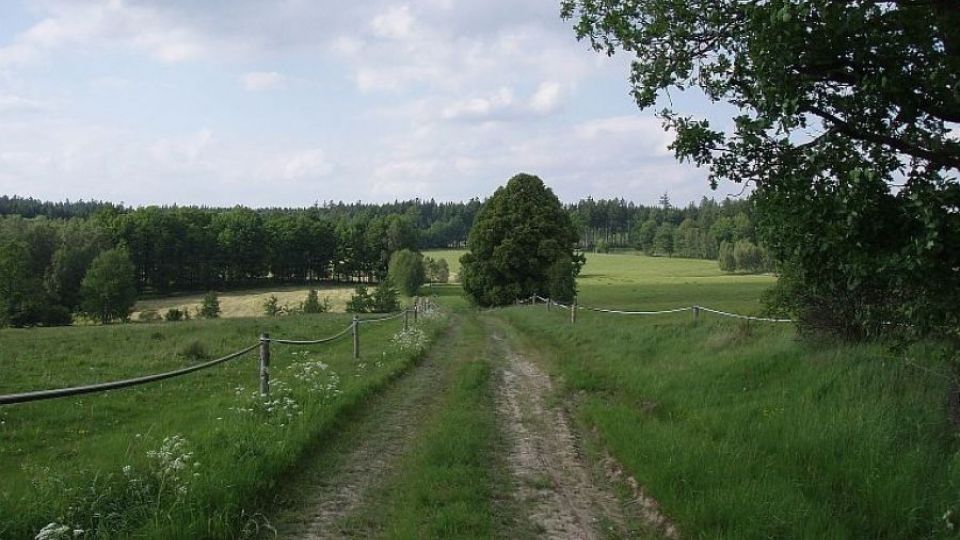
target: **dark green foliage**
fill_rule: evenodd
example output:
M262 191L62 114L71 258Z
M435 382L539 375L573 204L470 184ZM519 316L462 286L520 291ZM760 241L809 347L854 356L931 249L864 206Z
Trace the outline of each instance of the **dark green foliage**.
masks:
M370 311L378 313L388 313L398 311L400 307L398 292L389 279L385 279L378 284L371 296Z
M727 272L735 272L737 269L736 259L734 255L734 246L729 242L725 241L720 244L719 257L718 262L721 270Z
M348 301L346 305L346 311L353 313L388 313L400 310L400 304L397 290L392 285L389 279L383 279L371 293L365 285L357 285L355 292Z
M449 265L445 259L434 259L430 257L424 257L424 265L426 276L426 280L431 283L447 283L449 280Z
M177 322L185 319L185 313L177 308L169 308L163 317L165 321L172 322Z
M403 249L393 253L390 260L388 274L390 281L395 284L401 293L407 296L413 296L417 294L420 288L426 279L424 259L422 255L407 249Z
M204 296L201 302L198 312L199 317L207 319L218 318L221 311L218 295L215 291L208 291Z
M653 219L648 219L638 226L636 233L636 248L649 255L653 253L654 247L654 241L658 226L657 222Z
M271 317L277 316L281 312L282 308L278 304L278 300L275 295L271 295L265 301L263 305L263 309L264 315Z
M351 313L366 313L371 311L373 302L372 298L366 286L361 284L356 287L354 293L346 304L345 311Z
M709 98L734 104L739 112L726 130L667 109L661 113L667 126L678 134L672 147L678 158L709 168L712 185L724 180L755 184L756 216L762 242L782 268L784 307L796 313L803 323L845 335L866 336L907 328L915 335L935 334L957 337L960 321L960 189L960 142L954 134L960 115L960 11L954 1L878 2L825 0L756 2L651 0L642 2L563 0L562 16L577 19L576 34L609 55L621 48L633 56L631 79L634 98L641 108L654 106L659 96L672 87L699 87ZM717 230L718 241L737 241Z
M208 351L206 345L202 342L198 340L192 340L179 350L179 355L189 360L196 361L209 359L211 356Z
M749 273L755 273L765 271L765 258L763 249L746 240L741 240L736 243L734 247L733 254L736 262L736 266L738 270Z
M127 320L137 297L133 266L126 248L121 247L103 251L93 260L82 281L81 288L81 308L86 315L103 324L116 320Z
M461 279L465 291L472 300L483 306L509 304L519 298L537 294L561 300L570 300L575 293L575 278L583 263L582 255L573 253L578 237L569 215L565 212L554 194L538 177L526 174L517 174L503 187L499 188L480 210L468 240L469 252L461 258Z
M143 322L157 322L163 320L163 317L155 310L145 310L140 312L137 317L138 321Z
M308 293L306 300L302 303L301 308L303 313L323 313L329 311L330 307L328 299L325 298L322 303L319 299L318 293L316 289L311 289Z
M657 229L654 239L654 244L653 248L655 253L662 255L672 256L674 249L674 226L670 223L662 223Z

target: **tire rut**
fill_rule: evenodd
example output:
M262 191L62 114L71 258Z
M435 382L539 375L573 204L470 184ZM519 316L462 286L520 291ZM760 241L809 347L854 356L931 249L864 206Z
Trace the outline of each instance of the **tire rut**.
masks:
M500 334L494 333L492 337L498 343L504 359L496 400L499 418L509 440L509 466L517 481L516 497L541 537L552 539L596 539L627 534L619 500L615 494L597 485L582 454L566 413L561 408L549 406L546 398L554 391L550 378L534 362L513 350Z
M444 365L429 352L420 362L382 393L364 414L356 431L356 444L348 449L333 473L322 477L305 506L309 511L302 513L301 518L282 528L280 537L308 540L355 537L364 533L344 528L341 524L364 505L372 490L390 476L400 458L413 444L426 416L437 396L436 389L441 385L446 371ZM460 325L453 321L451 330L437 340L456 339Z

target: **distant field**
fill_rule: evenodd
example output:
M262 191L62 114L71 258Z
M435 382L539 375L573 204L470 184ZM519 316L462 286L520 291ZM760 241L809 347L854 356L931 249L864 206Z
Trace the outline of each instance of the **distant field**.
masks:
M332 312L343 312L354 288L343 284L343 286L317 286L313 287L301 286L278 287L231 291L219 293L222 318L247 317L257 317L263 315L263 303L272 295L277 297L279 306L288 306L295 309L303 302L311 288L318 289L318 295L321 301L325 298L329 299ZM192 317L200 305L203 293L186 295L174 295L167 297L143 300L138 301L131 316L132 320L137 320L140 313L146 310L156 310L161 317L167 310L174 308L189 311Z
M424 255L435 259L446 260L450 271L450 281L452 282L459 281L460 264L459 259L467 251L460 249L455 249L451 250L428 250L423 252Z
M759 300L761 293L775 284L776 278L768 274L760 275L728 274L720 271L716 261L708 260L661 257L648 257L635 251L609 254L586 254L587 262L578 278L579 300L584 305L621 309L662 309L686 306L694 304L751 314L761 312ZM454 272L459 272L459 258L465 250L439 250L424 252L428 256L446 259L451 269L451 281L455 280Z

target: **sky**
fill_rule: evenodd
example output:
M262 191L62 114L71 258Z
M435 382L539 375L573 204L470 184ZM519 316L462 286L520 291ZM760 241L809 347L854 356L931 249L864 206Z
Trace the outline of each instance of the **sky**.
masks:
M448 0L335 2L310 0L5 0L0 3L0 194L30 196L45 200L106 200L130 205L169 204L272 206L306 206L331 200L380 202L414 198L454 201L487 196L519 171L539 175L564 202L589 196L653 203L666 191L675 205L738 191L733 185L710 191L704 170L677 162L667 147L672 139L651 111L640 111L629 95L629 56L608 57L577 41L571 22L559 19L559 0ZM680 112L702 113L709 105L697 96L674 95L671 100Z

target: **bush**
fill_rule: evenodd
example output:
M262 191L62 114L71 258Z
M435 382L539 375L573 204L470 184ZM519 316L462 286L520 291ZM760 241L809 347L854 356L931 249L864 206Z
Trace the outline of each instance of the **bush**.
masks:
M263 303L264 315L272 317L276 316L280 313L281 309L278 305L278 298L274 295L272 295Z
M162 318L159 313L155 310L144 310L139 313L137 319L141 322L156 322L162 320Z
M603 240L599 240L595 246L594 249L596 253L609 253L611 248L609 244Z
M373 292L371 299L371 312L382 313L386 313L398 311L400 307L398 292L393 286L389 278L380 282Z
M185 317L186 313L178 308L170 308L164 315L164 319L169 322L177 322L189 317Z
M346 311L352 313L366 313L371 311L373 302L366 286L361 284L356 287L354 293L346 304Z
M209 319L218 318L221 311L218 295L215 291L210 291L203 297L201 305L198 311L198 316Z
M764 257L763 250L748 240L739 240L736 244L733 250L733 254L737 270L743 272L754 273L764 271Z
M329 298L325 297L322 303L319 299L317 290L311 289L308 293L306 300L301 305L301 309L303 313L322 313L330 311L330 305Z
M426 279L423 256L408 249L405 249L394 252L390 259L388 267L388 279L399 288L402 293L408 296L412 296L416 295Z
M204 344L196 339L187 344L180 350L179 355L193 361L204 360L210 358L210 356Z
M737 268L736 260L734 254L734 247L728 242L724 241L720 245L718 261L720 270L726 272L735 272Z

